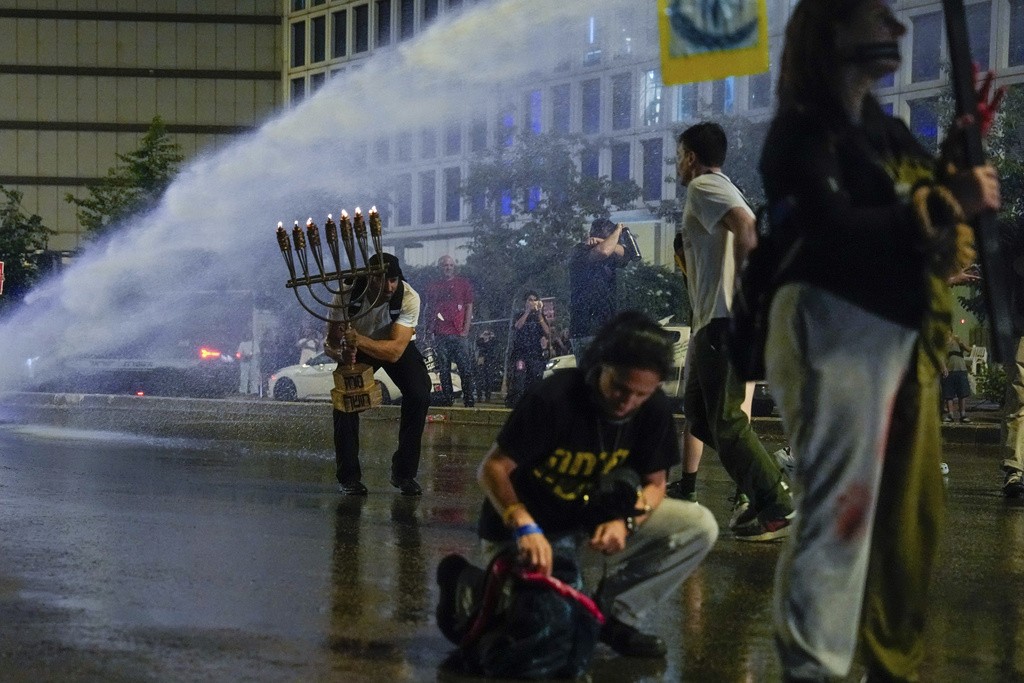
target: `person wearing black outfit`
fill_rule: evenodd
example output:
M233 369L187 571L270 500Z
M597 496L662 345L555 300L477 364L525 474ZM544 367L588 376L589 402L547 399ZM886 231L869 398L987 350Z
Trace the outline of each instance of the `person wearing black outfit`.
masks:
M337 318L329 323L324 352L342 362L346 348L357 348L357 362L369 364L376 369L382 367L403 394L397 448L392 458L390 483L406 495L421 495L421 488L416 479L421 450L421 440L429 407L431 382L424 360L415 344L415 329L420 313L420 296L404 279L396 256L384 253L385 278L357 278L348 291L335 296L332 314ZM369 492L362 482L359 458L359 413L333 410L338 490L345 495L365 495ZM347 305L353 319L347 331L342 330L340 308ZM360 301L363 292L378 293L374 301Z
M653 320L632 310L614 317L599 333L586 353L581 367L559 371L531 388L512 412L478 470L478 480L486 494L478 529L489 557L514 545L522 562L550 576L554 547L577 555L585 579L601 578L594 597L608 619L599 638L622 655L662 657L667 649L661 639L636 628L649 608L674 594L680 583L696 569L717 539L718 528L712 513L697 503L665 498L667 469L680 460L671 407L659 384L672 368L672 343ZM609 501L610 482L629 482Z
M581 362L585 350L600 327L614 316L616 305L616 270L628 262L625 247L620 243L623 232L626 228L622 223L616 224L606 218L599 218L593 221L588 238L574 246L569 259L570 289L570 310L569 333L577 363Z
M541 341L550 336L550 329L543 313L543 303L535 292L529 290L524 296L524 306L522 312L513 321L511 333L511 350L509 356L509 378L508 391L505 401L506 407L514 407L529 387L542 378L546 361L545 350Z

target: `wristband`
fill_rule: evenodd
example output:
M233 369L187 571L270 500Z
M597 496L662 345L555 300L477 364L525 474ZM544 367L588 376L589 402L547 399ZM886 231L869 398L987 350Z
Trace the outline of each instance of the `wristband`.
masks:
M516 502L510 505L503 510L501 514L503 522L507 526L511 523L513 514L520 509L525 509L525 506L521 503Z
M526 524L519 527L515 530L515 537L517 540L525 536L536 534L543 534L541 527L534 523Z

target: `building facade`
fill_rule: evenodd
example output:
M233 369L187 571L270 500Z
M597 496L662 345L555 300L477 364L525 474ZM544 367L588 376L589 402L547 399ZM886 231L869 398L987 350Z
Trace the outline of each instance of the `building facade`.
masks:
M0 0L0 185L23 193L23 211L41 216L45 225L58 232L50 238L50 250L75 251L84 240L73 205L64 200L66 195L84 196L86 185L104 176L117 162L116 155L136 150L155 116L160 116L186 158L219 147L253 128L281 105L281 0Z
M427 264L467 242L466 216L471 209L458 193L459 184L465 180L470 160L505 127L543 132L580 134L605 137L611 142L600 154L579 160L582 173L634 180L643 189L643 206L677 198L680 191L673 181L676 132L698 120L736 116L759 120L770 118L784 30L794 0L768 0L771 73L684 85L662 86L659 65L653 0L648 11L604 12L598 2L579 28L579 43L566 46L565 60L546 77L520 87L517 106L496 106L484 115L446 125L444 130L410 131L391 140L377 140L375 158L406 164L390 215L389 236L410 263ZM413 37L436 21L449 20L475 3L468 0L286 0L284 89L291 104L311 95L327 80ZM906 120L924 142L937 145L939 134L938 98L949 92L945 35L941 3L935 0L897 0L895 10L908 27L902 68L877 90L885 108ZM967 0L966 9L975 62L998 71L1000 84L1024 84L1024 0ZM644 207L615 216L632 224L646 256L656 264L670 264L673 227L664 225Z

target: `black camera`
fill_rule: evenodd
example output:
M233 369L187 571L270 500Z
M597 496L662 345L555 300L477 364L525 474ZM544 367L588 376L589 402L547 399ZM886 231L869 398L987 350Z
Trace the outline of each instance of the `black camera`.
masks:
M620 233L618 244L624 248L624 260L629 261L638 260L642 258L639 246L632 232L627 227L623 227Z

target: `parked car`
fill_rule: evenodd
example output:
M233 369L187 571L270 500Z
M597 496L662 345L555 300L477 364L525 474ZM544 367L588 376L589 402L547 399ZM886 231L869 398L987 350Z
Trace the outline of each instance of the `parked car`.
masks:
M683 373L690 335L690 326L667 325L663 320L662 326L671 336L673 343L673 366L669 375L662 383L662 388L671 401L676 412L682 412L683 384ZM772 414L774 403L765 383L757 383L755 387L752 408L753 416L767 416ZM576 367L575 355L570 354L551 358L546 365L544 376L546 377L559 370Z
M337 365L337 361L322 353L303 364L292 365L279 369L271 375L269 383L269 394L278 400L331 400L330 392L334 387L333 372ZM384 405L399 403L402 395L400 390L381 367L374 374L375 379L380 385ZM432 386L431 403L436 406L441 403L441 389L437 372L429 371ZM461 380L457 373L452 371L453 392L456 398L462 397Z

